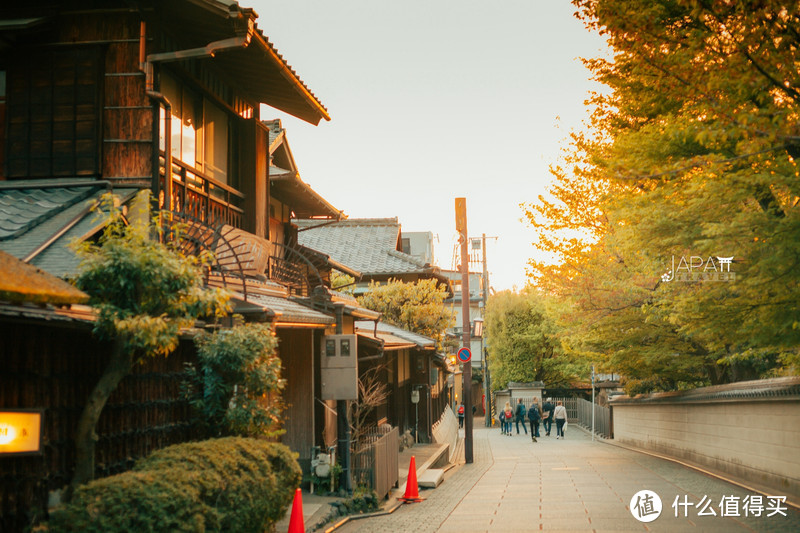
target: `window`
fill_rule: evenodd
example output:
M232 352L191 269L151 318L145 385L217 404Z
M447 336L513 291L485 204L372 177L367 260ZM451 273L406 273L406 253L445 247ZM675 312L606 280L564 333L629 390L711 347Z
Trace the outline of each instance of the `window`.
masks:
M5 159L8 177L22 177L99 176L101 169L101 129L103 82L102 73L104 54L100 47L76 46L50 49L21 49L10 58L7 72L6 135Z
M165 73L161 77L161 91L172 104L171 129L172 156L217 181L227 184L231 184L229 173L230 120L227 112L207 99L202 97L180 84L178 80ZM160 149L165 150L164 135L165 110L161 109L161 118Z
M205 99L204 104L204 119L203 123L204 137L204 172L212 178L224 183L228 183L228 150L229 128L228 117L225 111Z
M410 238L401 238L401 242L402 252L406 254L411 254L411 247Z
M6 135L5 129L6 119L6 70L0 70L0 178L4 177L4 171L5 161L4 154Z

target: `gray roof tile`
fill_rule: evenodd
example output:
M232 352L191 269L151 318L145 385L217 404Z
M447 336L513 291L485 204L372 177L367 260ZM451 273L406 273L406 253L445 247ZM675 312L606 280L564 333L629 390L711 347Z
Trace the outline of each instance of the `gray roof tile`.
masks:
M376 330L380 333L386 333L415 344L421 348L435 348L435 340L425 336L417 334L396 326L391 325L385 322L379 322L376 327L373 321L355 321L355 329L359 331L371 333Z
M247 298L249 303L255 303L263 306L267 308L271 311L279 315L276 321L278 326L282 323L293 322L328 325L336 322L333 317L320 312L305 306L299 303L285 298L256 294L251 295L249 294Z
M71 228L29 262L33 265L57 277L68 277L75 274L79 265L79 260L70 245L75 240L83 237L100 227L104 220L103 214L85 212L106 190L103 184L74 187L52 187L58 181L50 180L43 182L27 180L23 182L4 182L0 188L0 249L20 259L24 258L50 239L82 213L83 217ZM122 197L124 203L139 189L114 189L115 193ZM49 188L36 188L41 185Z
M394 217L379 219L349 219L329 224L318 220L295 220L299 227L298 240L300 244L328 255L332 259L366 275L377 275L423 273L429 270L426 265L415 258L396 249L401 226Z

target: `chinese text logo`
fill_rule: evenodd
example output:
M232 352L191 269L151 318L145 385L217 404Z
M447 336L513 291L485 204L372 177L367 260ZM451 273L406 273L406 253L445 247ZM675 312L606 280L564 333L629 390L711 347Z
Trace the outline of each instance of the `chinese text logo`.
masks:
M630 510L635 519L641 522L651 522L660 516L662 509L662 503L660 498L655 492L647 490L642 490L634 494L630 502Z

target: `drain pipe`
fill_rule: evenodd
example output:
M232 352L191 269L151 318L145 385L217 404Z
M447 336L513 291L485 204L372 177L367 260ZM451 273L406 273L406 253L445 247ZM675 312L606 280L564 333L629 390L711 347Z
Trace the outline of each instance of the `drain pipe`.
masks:
M155 90L153 64L146 55L146 22L141 20L140 27L139 54L139 69L145 72L146 94L153 102L153 145L152 168L152 179L151 186L156 204L160 207L160 197L161 193L160 176L159 132L160 128L160 111L162 104L165 110L164 136L165 140L165 177L164 208L171 211L172 197L172 178L171 113L172 105L164 94Z

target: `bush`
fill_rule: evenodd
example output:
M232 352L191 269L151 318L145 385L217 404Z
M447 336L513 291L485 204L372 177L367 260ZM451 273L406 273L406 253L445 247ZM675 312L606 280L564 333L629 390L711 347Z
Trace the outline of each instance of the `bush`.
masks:
M50 521L37 531L88 533L142 531L153 532L200 532L211 531L262 532L268 530L283 517L301 480L301 472L294 455L284 445L251 439L233 437L172 446L155 452L137 463L133 471L91 482L77 490L71 502L52 513Z
M283 432L279 428L280 415L283 406L279 394L286 382L280 378L281 362L276 352L278 341L270 327L264 324L249 323L218 331L212 334L203 333L195 339L198 349L199 370L192 365L187 365L187 379L184 385L184 391L199 417L199 423L207 430L209 438L232 435L251 437L273 437Z

